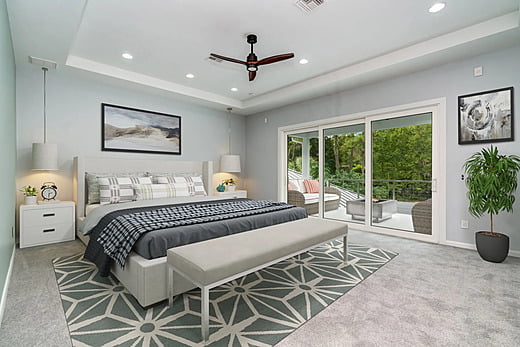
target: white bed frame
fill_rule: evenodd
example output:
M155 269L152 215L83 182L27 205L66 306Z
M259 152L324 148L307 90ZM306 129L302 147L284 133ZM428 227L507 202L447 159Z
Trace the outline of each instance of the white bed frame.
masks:
M196 173L201 174L207 194L212 195L213 189L213 165L212 161L196 162L149 159L127 159L108 157L97 158L91 157L74 157L73 163L74 169L74 176L73 180L74 190L73 198L76 204L77 227L81 224L85 217L86 193L86 173L116 173L143 172L179 173ZM149 260L142 257L133 251L128 258L124 270L114 264L111 269L113 273L118 279L143 307L148 306L166 299L168 290L167 283L168 272L165 257ZM175 276L174 281L174 296L196 287L181 276ZM77 231L78 237L83 243L88 244L88 237Z

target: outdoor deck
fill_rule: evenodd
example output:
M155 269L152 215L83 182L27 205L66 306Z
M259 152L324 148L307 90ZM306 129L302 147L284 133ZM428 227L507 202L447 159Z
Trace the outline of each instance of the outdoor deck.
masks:
M395 213L392 218L379 222L380 223L373 222L373 226L402 230L414 232L411 214L399 213ZM335 219L336 220L345 221L362 224L365 222L358 220L353 220L351 215L346 213L346 207L340 206L337 210L325 212L325 218Z

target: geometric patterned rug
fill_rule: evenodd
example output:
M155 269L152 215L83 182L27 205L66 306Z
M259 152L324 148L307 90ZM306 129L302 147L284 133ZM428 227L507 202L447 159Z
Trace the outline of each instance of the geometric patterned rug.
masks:
M210 336L207 346L272 346L280 341L333 302L376 271L398 254L394 252L349 244L349 262L346 266L342 260L342 241L335 241L330 244L324 245L210 290ZM165 300L144 310L114 276L104 277L99 276L96 267L79 254L55 259L53 263L63 306L73 346L203 346L200 327L200 290L196 289L176 297L171 309Z

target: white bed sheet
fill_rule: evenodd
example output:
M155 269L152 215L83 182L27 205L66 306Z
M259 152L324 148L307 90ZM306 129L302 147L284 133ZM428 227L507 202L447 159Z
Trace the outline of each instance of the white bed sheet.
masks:
M98 204L89 204L87 206L86 204L85 212L86 217L87 215L96 208L102 205Z
M226 196L194 196L192 197L187 197L165 198L149 200L144 200L113 204L109 204L99 205L98 207L91 209L83 222L79 227L79 231L84 234L88 234L106 214L119 210L131 208L152 206L169 204L184 203L213 200L224 200L230 198Z

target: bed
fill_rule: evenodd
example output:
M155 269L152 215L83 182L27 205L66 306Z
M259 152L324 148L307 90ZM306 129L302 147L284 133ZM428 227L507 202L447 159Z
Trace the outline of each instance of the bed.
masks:
M210 195L213 190L212 178L213 174L211 162L196 162L134 159L77 157L74 160L74 198L77 208L78 238L88 245L89 238L81 232L90 228L85 228L95 219L101 220L106 213L119 214L118 210L135 211L140 214L142 209L146 210L151 209L150 205L159 204L158 200L152 200L149 202L137 201L105 205L95 208L86 204L88 194L86 180L87 173L101 173L122 174L132 172L140 172L144 169L149 172L188 173L201 176L206 190ZM166 299L167 295L167 269L165 256L151 259L152 255L141 253L142 255L135 253L141 249L136 245L126 259L124 269L115 263L111 263L109 270L127 289L141 305L145 307ZM175 208L180 203L190 205L194 199L197 204L212 203L218 200L223 204L249 203L237 201L248 199L234 199L235 201L226 201L225 197L208 196L183 198L175 202L176 205L161 206L160 208ZM195 287L194 285L183 278L179 276L174 278L174 295L187 291ZM211 223L204 224L206 229L219 230L225 234L225 230L235 229L227 222L212 222L214 226L210 229ZM269 218L275 220L274 224L281 223L281 211L273 211ZM288 221L303 218L300 212L291 211L295 216L284 216ZM255 216L258 220L248 224L263 226L264 221L259 216ZM89 245L86 252L87 259L93 253L88 250L96 248ZM94 233L93 240L92 244L98 243L98 235ZM155 255L166 254L166 250L164 245L162 250ZM168 204L173 203L168 200L163 200ZM137 242L144 241L144 237ZM88 211L89 217L85 218Z

